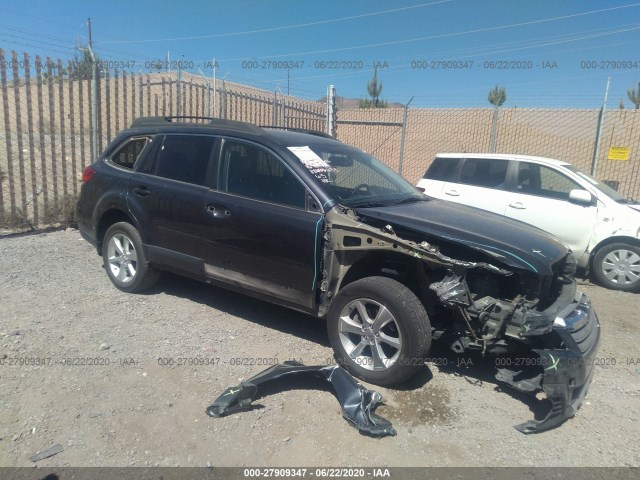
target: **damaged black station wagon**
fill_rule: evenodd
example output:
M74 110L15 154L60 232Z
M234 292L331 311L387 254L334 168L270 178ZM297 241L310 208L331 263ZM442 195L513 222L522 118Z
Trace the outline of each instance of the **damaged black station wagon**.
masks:
M472 350L515 360L496 363L498 380L524 392L544 392L552 407L546 419L530 421L516 427L526 433L552 428L573 415L582 402L591 381L600 332L597 317L585 295L578 294L573 276L576 263L565 244L535 228L480 210L426 197L401 177L364 152L317 132L263 128L240 122L169 117L139 119L117 136L97 161L85 169L78 207L79 227L83 237L95 245L113 285L126 292L137 292L154 285L160 270L169 270L327 319L329 337L337 361L356 377L375 384L389 385L405 381L422 366L433 339L445 342L457 353Z

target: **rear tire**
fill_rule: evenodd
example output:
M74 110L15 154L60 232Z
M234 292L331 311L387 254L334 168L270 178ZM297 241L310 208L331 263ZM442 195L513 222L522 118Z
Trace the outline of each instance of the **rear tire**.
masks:
M401 383L415 374L424 364L424 360L431 346L431 329L429 319L423 305L412 291L398 281L385 277L374 276L362 279L347 285L337 294L330 307L328 314L328 334L337 362L355 376L369 383L385 386Z
M127 293L141 292L151 287L157 283L160 272L149 265L146 260L141 238L138 231L131 224L124 222L119 222L112 225L105 234L102 245L102 251L105 269L112 283L119 289Z
M607 288L630 292L636 292L640 291L640 249L638 246L622 243L614 243L605 246L598 250L593 260L592 269L594 279L601 285Z

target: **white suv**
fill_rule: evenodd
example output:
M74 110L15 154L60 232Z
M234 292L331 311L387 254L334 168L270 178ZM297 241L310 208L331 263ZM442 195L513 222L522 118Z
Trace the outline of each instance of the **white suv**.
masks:
M449 153L438 154L417 186L430 196L476 207L528 223L556 235L571 248L580 267L590 269L597 281L608 288L635 292L640 291L640 203L623 197L610 187L593 179L570 164L559 160L524 155Z

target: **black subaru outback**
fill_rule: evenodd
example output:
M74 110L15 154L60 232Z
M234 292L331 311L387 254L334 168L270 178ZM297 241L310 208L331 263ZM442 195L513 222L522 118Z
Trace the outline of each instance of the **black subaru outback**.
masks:
M405 381L420 368L434 338L444 342L457 353L470 349L512 360L496 362L498 380L527 393L544 392L553 405L546 419L530 421L515 427L526 433L548 429L571 417L580 406L590 384L600 335L598 319L586 296L576 291L574 258L562 242L535 228L480 210L426 197L401 177L364 152L317 132L265 128L234 121L156 117L136 119L130 128L120 133L97 161L83 171L83 185L78 203L78 218L81 234L98 249L113 285L126 292L139 292L155 284L161 270L169 270L327 319L329 338L338 362L356 376L373 384L388 385Z

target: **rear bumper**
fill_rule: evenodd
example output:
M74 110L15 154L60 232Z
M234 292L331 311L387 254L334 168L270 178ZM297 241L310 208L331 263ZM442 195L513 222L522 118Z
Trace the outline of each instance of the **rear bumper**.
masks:
M586 295L578 293L572 303L558 313L555 319L553 331L562 339L565 349L533 349L539 355L544 371L542 388L552 405L550 411L543 420L532 420L514 427L524 433L534 433L554 428L569 418L573 417L582 404L592 380L594 372L594 359L598 349L600 340L600 325L595 311Z
M85 223L79 220L78 223L78 228L81 235L83 239L87 241L95 247L97 247L97 243L93 229Z

